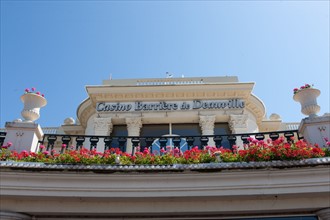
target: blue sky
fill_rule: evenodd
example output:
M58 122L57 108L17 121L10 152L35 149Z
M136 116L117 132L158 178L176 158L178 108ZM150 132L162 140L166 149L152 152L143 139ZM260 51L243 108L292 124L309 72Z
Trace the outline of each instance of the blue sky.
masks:
M322 91L317 103L321 106L320 116L329 111L329 1L159 1L155 2L141 1L6 1L1 0L1 102L0 127L4 127L5 123L21 117L20 113L23 107L20 97L26 88L35 87L46 95L48 105L41 109L41 117L37 122L44 126L60 126L67 117L76 117L76 108L87 96L85 85L98 85L111 74L113 79L128 78L164 78L167 71L173 73L174 77L215 76L235 75L242 82L256 82L253 93L263 101L266 107L268 116L272 113L278 113L285 122L298 122L305 117L300 111L300 104L292 100L292 89L309 82Z

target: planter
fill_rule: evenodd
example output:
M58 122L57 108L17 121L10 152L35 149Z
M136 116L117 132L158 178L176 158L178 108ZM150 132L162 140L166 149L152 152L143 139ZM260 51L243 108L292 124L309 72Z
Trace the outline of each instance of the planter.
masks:
M320 111L320 107L317 103L317 98L320 94L320 90L312 88L308 88L301 90L294 94L293 99L301 104L301 112L304 114L309 116L310 117L315 117L318 112Z
M24 122L33 122L39 118L40 116L40 108L46 105L47 104L47 100L43 97L39 95L32 93L26 93L21 96L21 99L24 104L24 107L21 113L24 119Z

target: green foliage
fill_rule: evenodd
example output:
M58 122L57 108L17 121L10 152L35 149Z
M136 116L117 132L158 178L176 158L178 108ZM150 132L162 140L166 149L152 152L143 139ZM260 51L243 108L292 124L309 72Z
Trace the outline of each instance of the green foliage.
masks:
M208 147L204 149L199 149L196 147L183 153L176 148L167 147L168 151L161 150L160 155L157 151L156 154L150 153L149 149L146 149L142 152L136 152L133 156L123 152L118 149L111 149L104 152L98 152L95 150L88 150L84 148L77 150L67 150L62 153L58 153L54 150L50 152L46 151L36 153L32 152L23 151L19 153L9 150L10 144L3 146L0 150L0 161L8 160L28 162L38 162L76 164L83 164L87 165L91 164L126 165L170 165L178 163L183 164L187 164L210 163L219 161L226 162L241 162L260 161L283 160L300 160L309 158L330 157L330 152L329 148L321 148L309 144L302 140L297 141L285 142L284 138L279 138L278 140L265 142L253 139L249 139L249 143L240 148L233 146L233 150L226 149L222 148Z

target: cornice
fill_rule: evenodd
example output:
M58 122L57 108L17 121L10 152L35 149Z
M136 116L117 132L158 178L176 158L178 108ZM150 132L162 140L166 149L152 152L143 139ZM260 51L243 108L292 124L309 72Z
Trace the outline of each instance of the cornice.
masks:
M246 109L250 111L256 118L256 122L258 125L260 127L266 113L266 110L264 104L258 97L251 93L251 95L249 99L246 103Z
M92 103L90 98L87 98L78 106L77 111L77 116L80 122L81 126L85 129L87 126L87 122L91 115L94 115L92 114L96 113L95 107L93 107Z
M256 118L259 126L265 115L265 107L261 100L251 93L254 83L228 83L226 84L191 85L146 86L127 86L123 87L103 86L87 86L86 89L90 97L83 102L78 108L77 113L80 122L83 127L87 127L87 122L90 116L96 112L96 103L101 102L119 102L142 101L169 101L202 100L221 100L236 98L245 100L246 106L245 108L251 112Z
M95 106L97 102L106 102L129 101L133 101L137 100L142 101L169 100L180 100L203 99L219 99L236 98L247 99L252 90L254 83L237 83L233 84L229 83L229 84L214 85L210 84L204 85L178 85L156 86L127 86L123 87L101 86L87 86L86 89L89 95L94 106Z
M261 213L266 210L268 214L273 212L278 213L293 212L311 210L319 210L327 207L329 199L329 165L315 165L304 167L297 165L278 169L265 167L256 169L243 170L239 168L232 170L225 169L216 171L201 169L199 173L195 168L196 164L191 164L189 170L173 170L157 172L144 165L143 172L119 172L113 171L109 173L104 169L95 170L91 172L75 169L69 170L63 166L60 170L54 168L47 170L40 169L28 170L21 168L1 168L0 177L1 199L4 210L42 215L61 215L65 214L72 215L95 215L114 216L168 214L172 215L174 209L177 213L204 214L218 213L222 215L227 213ZM229 167L235 163L228 163Z
M191 197L200 195L207 196L226 196L263 195L267 192L270 194L275 191L277 195L298 193L329 192L330 183L329 182L330 175L329 170L329 166L319 167L302 167L286 169L239 170L216 172L153 173L132 173L128 174L122 173L115 173L108 175L100 173L58 172L51 171L45 172L28 172L20 170L1 170L1 192L2 196L52 196L65 197L69 196L98 197L143 197L147 192L150 197L182 197L180 196Z

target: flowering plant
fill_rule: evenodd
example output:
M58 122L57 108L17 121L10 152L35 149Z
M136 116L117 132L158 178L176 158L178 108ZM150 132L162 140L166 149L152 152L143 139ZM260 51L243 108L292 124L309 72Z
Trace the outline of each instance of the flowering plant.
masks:
M310 88L314 85L312 84L313 85L307 84L304 85L299 88L294 88L293 91L294 95L295 94L302 90L309 88Z
M37 92L35 87L30 88L32 89L26 88L25 90L25 94L32 94L30 93L34 94L44 97L44 94L41 94L38 90Z
M23 151L19 153L7 149L13 144L9 143L0 149L0 160L10 160L28 162L66 163L75 164L87 164L132 165L148 165L155 164L160 165L183 164L211 163L216 162L244 162L261 161L284 160L301 160L311 158L330 157L330 150L327 148L320 148L316 145L312 145L303 140L285 142L285 138L281 137L276 140L259 141L250 137L248 144L244 144L243 149L233 145L233 150L208 146L203 149L195 147L182 153L178 148L174 148L161 149L160 152L156 151L152 152L147 148L144 148L143 152L139 151L132 155L122 152L117 148L112 148L103 152L99 152L94 149L90 150L83 148L79 150L75 150L72 148L58 152L55 150L47 151L43 145L39 147L39 153Z

